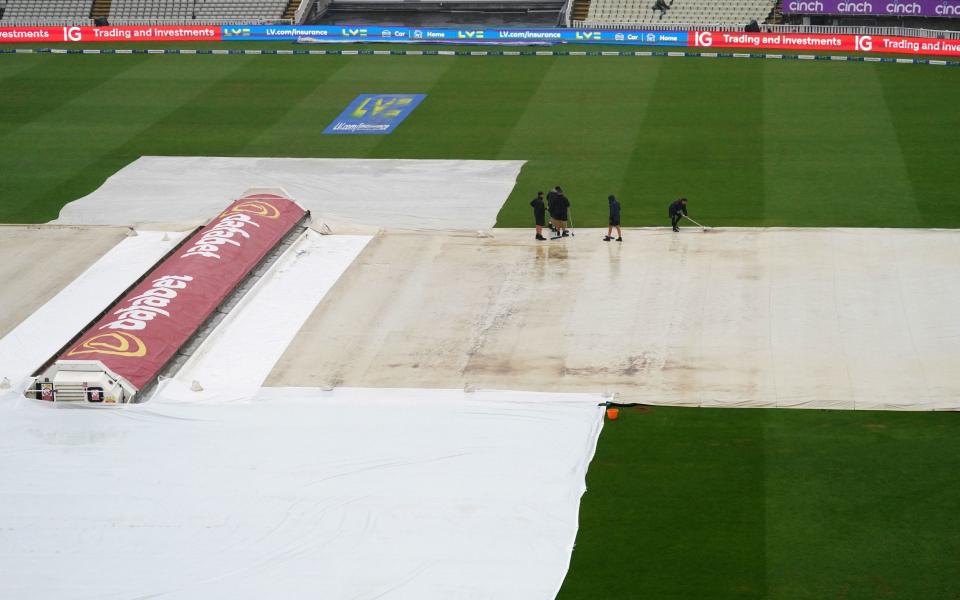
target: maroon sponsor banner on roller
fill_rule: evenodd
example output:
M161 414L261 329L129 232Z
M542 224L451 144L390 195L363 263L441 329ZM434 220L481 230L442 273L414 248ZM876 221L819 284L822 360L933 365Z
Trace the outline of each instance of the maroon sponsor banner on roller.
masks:
M98 360L139 390L146 386L234 289L281 239L305 216L305 210L291 200L274 195L261 194L247 196L236 201L195 234L174 253L149 273L147 277L83 335L78 342L57 357L57 361Z
M960 56L960 40L953 40L877 35L850 35L783 33L754 33L707 31L689 31L689 42L691 46L703 48L788 50L809 51L830 51L860 53L885 53L942 56Z
M222 39L222 29L218 26L112 26L100 27L82 26L84 27L0 27L0 43L27 43L48 42L52 43L73 42L77 43L98 42L151 42L174 41L218 41Z

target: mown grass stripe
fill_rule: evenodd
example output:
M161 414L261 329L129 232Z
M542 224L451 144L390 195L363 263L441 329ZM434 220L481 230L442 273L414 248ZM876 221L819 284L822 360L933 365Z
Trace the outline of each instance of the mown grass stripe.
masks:
M375 157L490 159L497 158L543 78L557 59L548 57L543 59L511 63L509 69L504 68L504 60L474 60L468 57L451 58L450 68L429 89L427 99L394 133L384 139L370 156Z
M653 97L646 109L643 123L631 149L632 155L622 185L625 194L629 193L640 200L635 208L643 222L663 225L666 221L667 204L680 197L689 197L694 218L711 225L737 223L750 226L764 223L765 203L762 186L763 166L757 157L763 155L763 62L716 62L682 61L661 72ZM708 92L704 87L704 81L710 81Z
M954 598L960 589L960 494L960 421L941 413L822 411L640 407L622 409L619 421L606 423L589 471L572 562L558 600L626 598L795 599Z
M892 221L903 227L923 226L923 222L911 190L910 180L882 93L878 72L887 70L880 66L846 69L839 66L818 69L813 77L797 77L808 69L803 65L787 63L778 68L767 62L764 94L767 125L764 129L765 145L762 195L766 198L768 225L818 226L827 214L834 225L848 227L879 227Z
M573 203L574 220L578 227L606 226L606 197L612 193L622 197L625 212L636 218L639 207L637 190L625 188L621 183L629 167L646 108L652 97L658 76L667 66L660 62L641 63L629 78L624 78L620 62L599 61L586 70L579 61L556 60L542 79L538 88L530 97L523 114L496 157L502 159L524 159L528 161L509 200L498 215L498 224L531 222L532 214L528 204L537 191L547 191L555 185L562 185Z
M72 65L77 78L102 70L111 77L96 87L74 94L62 90L60 80L45 73L41 86L36 95L49 94L61 100L58 107L44 113L5 137L4 145L17 150L0 152L0 172L4 173L2 184L8 199L1 207L11 221L32 222L55 219L64 203L92 191L108 176L138 157L149 152L123 152L124 146L171 112L177 110L218 80L243 65L239 62L224 67L211 62L185 69L181 59L147 58L143 56L128 56L123 59L124 68L104 70L99 63L88 71L82 67L98 60L92 56L77 59ZM176 147L181 153L186 141L195 141L196 133L181 134ZM175 76L179 84L170 83ZM168 150L165 154L180 153Z
M952 215L960 213L960 175L955 152L944 152L943 148L955 146L957 134L960 129L960 113L956 106L956 96L944 92L944 81L941 77L920 78L910 77L910 70L892 69L876 69L886 110L908 175L914 199L921 216L922 225L928 227L956 227Z
M423 158L509 158L529 161L498 222L503 226L527 225L528 188L566 183L576 194L578 225L605 225L607 193L618 193L633 204L624 207L624 225L662 225L664 203L679 194L696 194L701 217L706 203L728 224L916 226L923 223L906 180L917 178L898 155L926 138L927 148L917 156L952 156L952 144L923 126L900 147L882 119L890 119L876 83L858 88L840 86L874 70L922 83L927 95L950 99L960 93L956 70L905 69L824 61L639 61L552 57L523 60L503 56L434 58L430 56L377 57L330 55L321 60L281 60L265 55L215 59L198 55L56 56L41 54L0 62L0 72L48 62L57 68L35 70L43 82L30 96L75 102L70 110L59 112L0 150L4 176L0 178L0 220L48 220L65 201L76 199L139 154ZM124 145L123 137L151 127L165 96L189 99L200 87L251 61L281 82L271 87L250 84L229 89L233 106L222 115L206 113L208 118L185 119L169 134L156 130L160 143L131 145L129 155L96 158ZM429 93L426 101L390 136L324 136L320 132L358 93ZM664 102L644 125L644 137L622 142L618 125L629 131L637 112L646 110L637 92L652 68L700 71L699 80L674 102ZM155 79L83 94L79 101L62 86L60 70L78 78L95 78L131 61L148 61ZM763 117L765 137L761 145L751 145L749 125L741 132L734 123L749 122L754 90L746 88L743 71L763 64L780 84L764 88L770 107ZM568 72L567 81L556 81L536 119L527 114L547 69ZM941 203L937 225L958 226L960 216L945 190L924 196ZM889 113L913 109L911 118L943 121L925 108L937 103L890 103ZM750 176L751 165L768 163L772 187L757 191ZM952 178L918 166L931 183L921 189L956 188ZM810 171L811 164L838 151L822 142L846 144L838 162ZM623 182L622 158L636 153L640 156L626 171L650 175ZM261 118L262 95L277 103ZM618 80L607 84L600 75L610 69ZM815 96L810 109L803 107L807 93ZM871 179L861 174L873 169L882 174ZM823 94L846 100L824 103ZM803 117L792 118L795 100ZM302 85L313 90L301 97Z
M9 146L13 142L4 137L20 128L29 127L31 123L60 108L82 95L90 93L114 78L122 77L125 72L141 64L142 59L128 60L117 63L106 69L78 69L75 63L58 60L51 56L34 57L35 63L21 63L28 69L15 71L0 79L3 102L0 112L0 140ZM4 68L9 68L9 63Z
M338 57L341 66L327 76L323 84L316 86L312 93L300 99L287 115L254 138L244 149L244 153L259 155L273 155L278 147L284 147L284 155L363 158L371 155L382 144L395 140L401 144L400 154L404 145L427 145L432 138L419 136L408 137L408 126L415 120L421 118L433 103L432 94L433 85L455 64L449 61L437 61L426 58L409 60L403 69L397 69L395 61L369 61L359 57ZM420 106L402 126L389 136L367 135L327 136L320 132L359 95L364 93L428 93L427 104Z
M649 408L621 409L621 421L606 424L587 476L587 490L581 502L580 525L569 571L557 600L592 600L598 598L757 599L782 596L768 595L766 576L766 465L768 452L775 451L765 439L765 422L768 411L736 411L739 418L725 415L726 411Z

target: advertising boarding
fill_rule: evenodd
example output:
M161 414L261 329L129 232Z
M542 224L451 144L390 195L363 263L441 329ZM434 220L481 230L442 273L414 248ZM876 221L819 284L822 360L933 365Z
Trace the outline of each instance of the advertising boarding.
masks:
M809 34L779 33L753 33L706 31L691 31L690 35L691 45L700 48L767 50L823 51L840 52L908 54L960 57L960 40L954 40L878 35Z
M825 14L846 16L857 15L910 17L931 17L960 18L960 0L928 0L892 1L870 0L853 1L833 0L784 0L782 8L784 14Z
M388 27L367 26L266 26L223 26L223 39L229 41L252 40L267 41L362 42L447 43L485 45L525 44L595 43L659 46L686 46L688 42L687 31L666 31L656 32L637 30L586 30L561 28L527 29L486 29L482 28L466 29Z
M20 27L0 28L0 43L45 43L134 42L193 41L218 41L222 39L220 26L108 26L102 27L82 26L70 26L68 27Z
M220 26L58 27L26 27L0 28L0 42L63 43L109 42L126 43L168 41L284 41L306 44L341 43L421 43L445 45L490 45L494 46L571 44L655 46L728 49L818 51L869 54L879 53L955 57L960 56L960 40L864 34L860 35L699 31L594 30L552 28L536 29L459 29L362 26L226 25ZM960 0L939 0L935 3L914 3L908 8L902 8L909 3L895 2L886 5L902 13L929 8L936 16L960 16ZM403 119L398 114L393 126L381 121L375 128L361 122L349 123L345 112L338 131L329 130L324 133L388 133ZM829 3L813 0L810 2L792 2L795 8L806 10L813 7L852 11L843 3ZM862 10L872 10L881 5L862 2ZM400 108L408 101L397 99L390 111ZM415 99L408 104L411 111L419 101Z

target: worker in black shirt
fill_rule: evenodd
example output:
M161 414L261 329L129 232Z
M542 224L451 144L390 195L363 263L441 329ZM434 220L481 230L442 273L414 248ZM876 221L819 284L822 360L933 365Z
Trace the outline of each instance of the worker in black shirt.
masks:
M673 0L669 4L664 0L656 0L656 1L652 8L654 12L660 11L660 19L662 20L666 13L672 6Z
M570 202L563 192L559 185L555 187L556 195L556 213L551 213L556 219L557 233L559 237L566 237L570 234L567 230L567 222L569 218L569 212Z
M681 218L688 215L687 208L687 198L681 198L670 204L669 209L669 215L671 220L671 224L674 232L679 232L678 224Z
M609 195L608 200L609 214L607 235L603 238L605 242L614 239L611 235L614 227L617 231L616 241L622 242L622 236L620 226L620 204L617 200L614 195Z
M557 203L559 195L557 191L560 187L558 186L548 192L546 197L547 209L550 215L550 227L551 231L557 231L557 217L559 214Z
M542 236L542 228L545 224L545 214L544 195L541 190L534 199L529 203L533 208L536 230L535 240L544 241L547 239Z

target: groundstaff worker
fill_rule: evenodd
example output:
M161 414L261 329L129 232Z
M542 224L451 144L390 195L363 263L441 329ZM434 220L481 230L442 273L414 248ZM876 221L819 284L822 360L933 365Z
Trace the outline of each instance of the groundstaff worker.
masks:
M546 238L542 237L542 228L545 224L545 214L544 195L541 190L534 199L529 203L533 208L536 231L535 239L543 242Z
M557 201L559 196L558 192L559 186L549 191L546 196L547 210L550 215L550 227L551 231L557 231L557 217L559 214L559 210L557 205Z
M607 235L603 238L605 242L614 239L611 235L613 229L616 228L617 234L616 241L622 242L622 236L620 226L620 204L617 200L614 195L609 195L608 200L609 214Z
M556 194L556 205L557 213L550 213L556 217L557 224L558 236L566 238L569 234L567 230L567 223L569 216L570 201L564 194L560 186L556 186L555 190Z
M671 221L672 228L674 232L679 232L678 224L681 218L688 215L687 210L687 198L680 198L669 205L669 214Z

